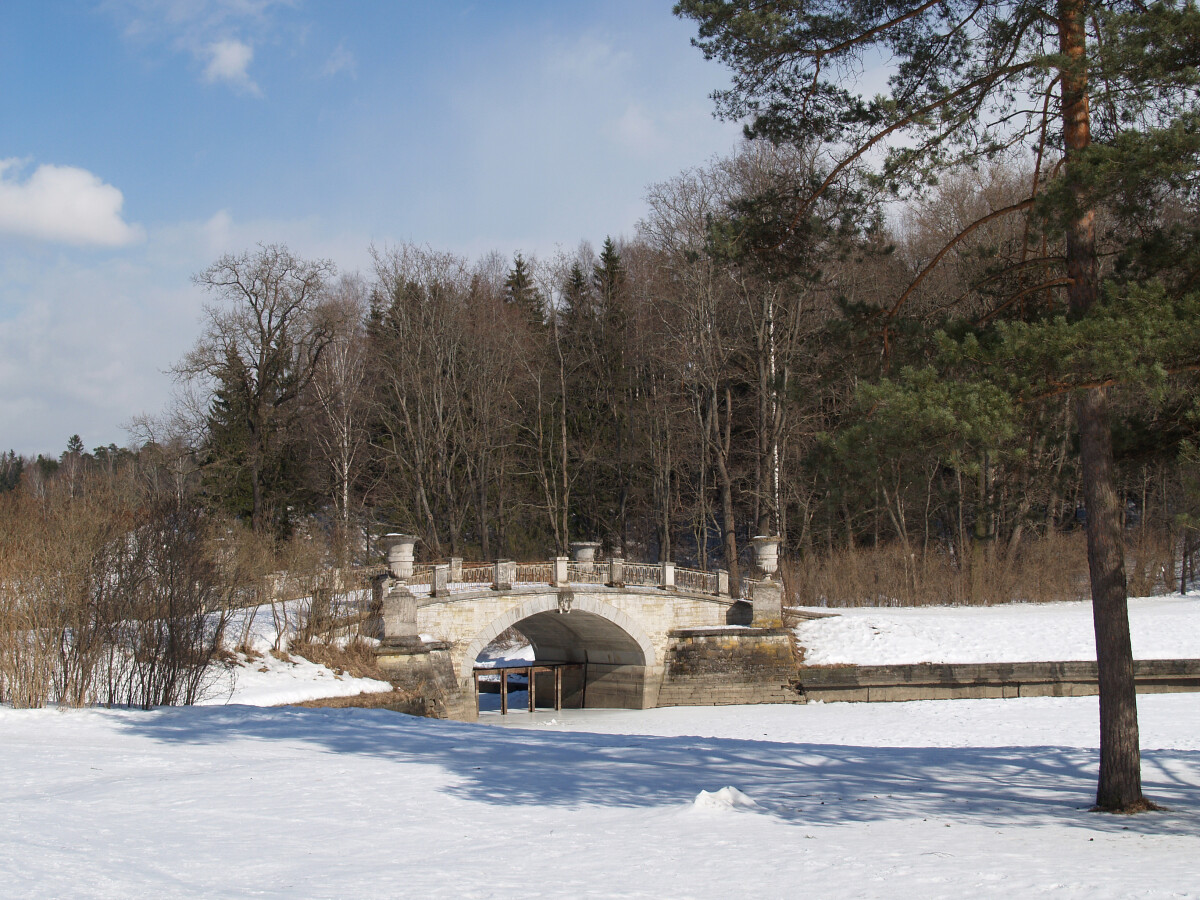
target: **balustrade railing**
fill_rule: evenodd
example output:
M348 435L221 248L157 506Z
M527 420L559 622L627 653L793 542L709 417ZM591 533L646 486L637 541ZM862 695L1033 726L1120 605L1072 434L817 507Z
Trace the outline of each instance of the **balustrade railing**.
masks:
M619 581L628 586L660 587L667 586L690 592L721 595L723 584L718 574L692 569L654 564L622 562L619 568ZM569 583L603 585L609 583L613 570L609 560L596 560L592 562L565 561L566 576ZM563 563L547 562L511 563L513 584L536 585L556 585L556 566ZM472 562L461 564L461 575L457 571L449 583L459 585L491 585L494 581L496 568L493 563ZM346 570L340 579L348 586L368 588L374 579L388 572L386 565ZM419 591L430 591L434 589L435 563L415 563L412 575L404 580L407 585Z
M676 568L675 573L675 582L677 587L686 590L704 593L718 593L718 575L692 569Z
M625 585L633 585L656 586L661 583L662 575L662 567L658 565L624 563L623 568L623 576Z
M569 562L567 565L568 581L573 583L602 584L607 583L609 567L607 561L598 561L590 563L581 563Z
M410 587L421 589L422 588L431 590L433 585L434 569L433 564L419 564L414 567L414 573L406 579L405 583Z
M478 564L473 563L462 565L462 583L473 584L491 584L494 576L494 565L490 563L482 563Z
M549 562L543 563L520 563L516 564L515 582L526 584L550 584L554 583L553 564Z

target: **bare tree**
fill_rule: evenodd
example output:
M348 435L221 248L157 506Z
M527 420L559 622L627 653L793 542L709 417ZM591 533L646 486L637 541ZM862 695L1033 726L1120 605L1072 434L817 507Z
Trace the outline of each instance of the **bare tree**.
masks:
M313 436L329 477L330 495L336 513L340 536L339 543L344 549L350 533L352 494L366 456L369 442L367 429L371 384L368 378L366 338L364 329L367 310L367 288L361 279L356 275L342 278L333 290L327 304L332 322L338 326L334 338L321 358L312 382L312 390L318 415Z
M464 261L455 255L407 245L384 251L373 251L380 301L374 320L374 357L377 362L376 416L380 429L375 443L391 472L391 496L436 556L442 556L446 543L451 554L458 554L471 499L460 477L464 454L461 442L463 409L458 391L464 349L463 319L470 278Z
M251 522L257 533L266 530L275 511L269 492L269 470L277 460L282 440L297 417L300 399L315 375L323 354L335 335L323 305L328 280L336 271L331 261L303 261L282 245L260 245L256 251L224 256L193 280L221 301L205 307L206 328L195 346L174 370L181 379L203 378L218 390L230 428L244 435L240 450L249 474L252 499Z

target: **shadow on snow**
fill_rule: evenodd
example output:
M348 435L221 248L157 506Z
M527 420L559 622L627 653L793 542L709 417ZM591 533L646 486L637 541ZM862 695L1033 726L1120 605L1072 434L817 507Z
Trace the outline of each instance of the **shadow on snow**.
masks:
M879 747L776 742L682 736L668 737L529 730L419 719L381 710L228 707L162 709L120 720L123 726L140 735L169 743L210 744L243 739L308 743L324 751L440 766L456 778L444 791L467 800L504 805L651 807L688 804L701 791L732 785L752 796L766 812L788 821L818 825L897 819L929 818L1001 828L1015 825L1072 824L1102 831L1192 835L1200 831L1200 751L1160 750L1143 753L1143 773L1147 795L1171 808L1168 812L1127 817L1084 814L1094 797L1098 753L1093 749L1047 746L968 748Z

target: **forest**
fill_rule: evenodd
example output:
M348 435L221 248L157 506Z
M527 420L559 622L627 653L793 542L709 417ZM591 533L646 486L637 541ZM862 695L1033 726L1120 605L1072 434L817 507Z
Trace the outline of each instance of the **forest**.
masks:
M729 154L648 187L637 231L550 254L462 256L417 243L372 246L370 271L348 273L270 242L220 257L193 279L208 298L197 341L173 369L178 389L172 408L130 423L131 445L87 451L77 435L57 458L0 457L0 613L0 668L30 648L14 635L56 635L55 696L155 703L194 695L194 661L213 651L204 613L270 572L373 563L382 532L417 534L422 558L545 559L579 540L600 540L610 556L726 569L735 590L744 581L753 536L781 537L788 604L980 604L1092 597L1101 709L1100 809L1142 811L1128 595L1187 590L1194 576L1200 513L1197 376L1200 371L1200 13L1193 2L938 0L844 3L827 0L679 0L674 13L696 25L695 48L728 68L730 83L713 94L717 116L744 124L745 141ZM165 645L151 623L166 623L170 666L138 667ZM106 667L103 649L124 641L131 651ZM19 617L46 613L52 629Z
M339 276L331 261L298 259L283 246L266 245L220 259L195 279L212 297L196 347L177 365L178 401L166 414L133 422L134 443L86 452L76 436L58 458L3 456L3 488L44 498L115 489L193 504L272 542L300 536L335 562L371 562L375 537L394 529L417 534L423 558L538 559L566 552L571 540L600 540L611 556L728 569L736 580L756 534L781 535L796 603L982 603L1084 596L1087 590L1077 434L1071 429L1069 379L1095 365L1121 365L1136 375L1112 391L1115 451L1134 594L1186 588L1196 544L1195 376L1166 367L1197 340L1186 262L1157 268L1151 281L1128 249L1139 224L1106 215L1102 237L1104 272L1115 308L1099 337L1115 346L1081 348L1061 317L1062 241L1029 210L959 232L1028 192L1038 171L1016 159L949 173L923 198L896 202L849 181L809 213L800 238L791 224L812 181L822 176L819 159L761 139L649 189L638 234L542 259L493 253L474 260L415 244L373 249L374 271ZM1123 342L1122 306L1162 304L1138 346L1110 361L1100 357ZM1154 212L1152 225L1179 230L1193 221L1186 196ZM902 311L883 318L907 291Z

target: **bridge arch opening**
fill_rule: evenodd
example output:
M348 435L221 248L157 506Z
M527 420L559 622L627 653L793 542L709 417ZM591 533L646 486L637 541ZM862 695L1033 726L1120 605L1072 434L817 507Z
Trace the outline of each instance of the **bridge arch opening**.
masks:
M561 700L564 708L645 708L649 705L647 695L647 669L655 664L655 651L648 637L633 620L616 608L601 602L576 604L562 601L560 597L551 596L529 601L516 610L499 617L480 633L468 649L464 662L472 669L479 656L495 637L511 627L526 637L532 649L534 664L568 664L561 671ZM538 679L535 693L538 706L552 705L555 696L552 672L540 672L533 676Z

